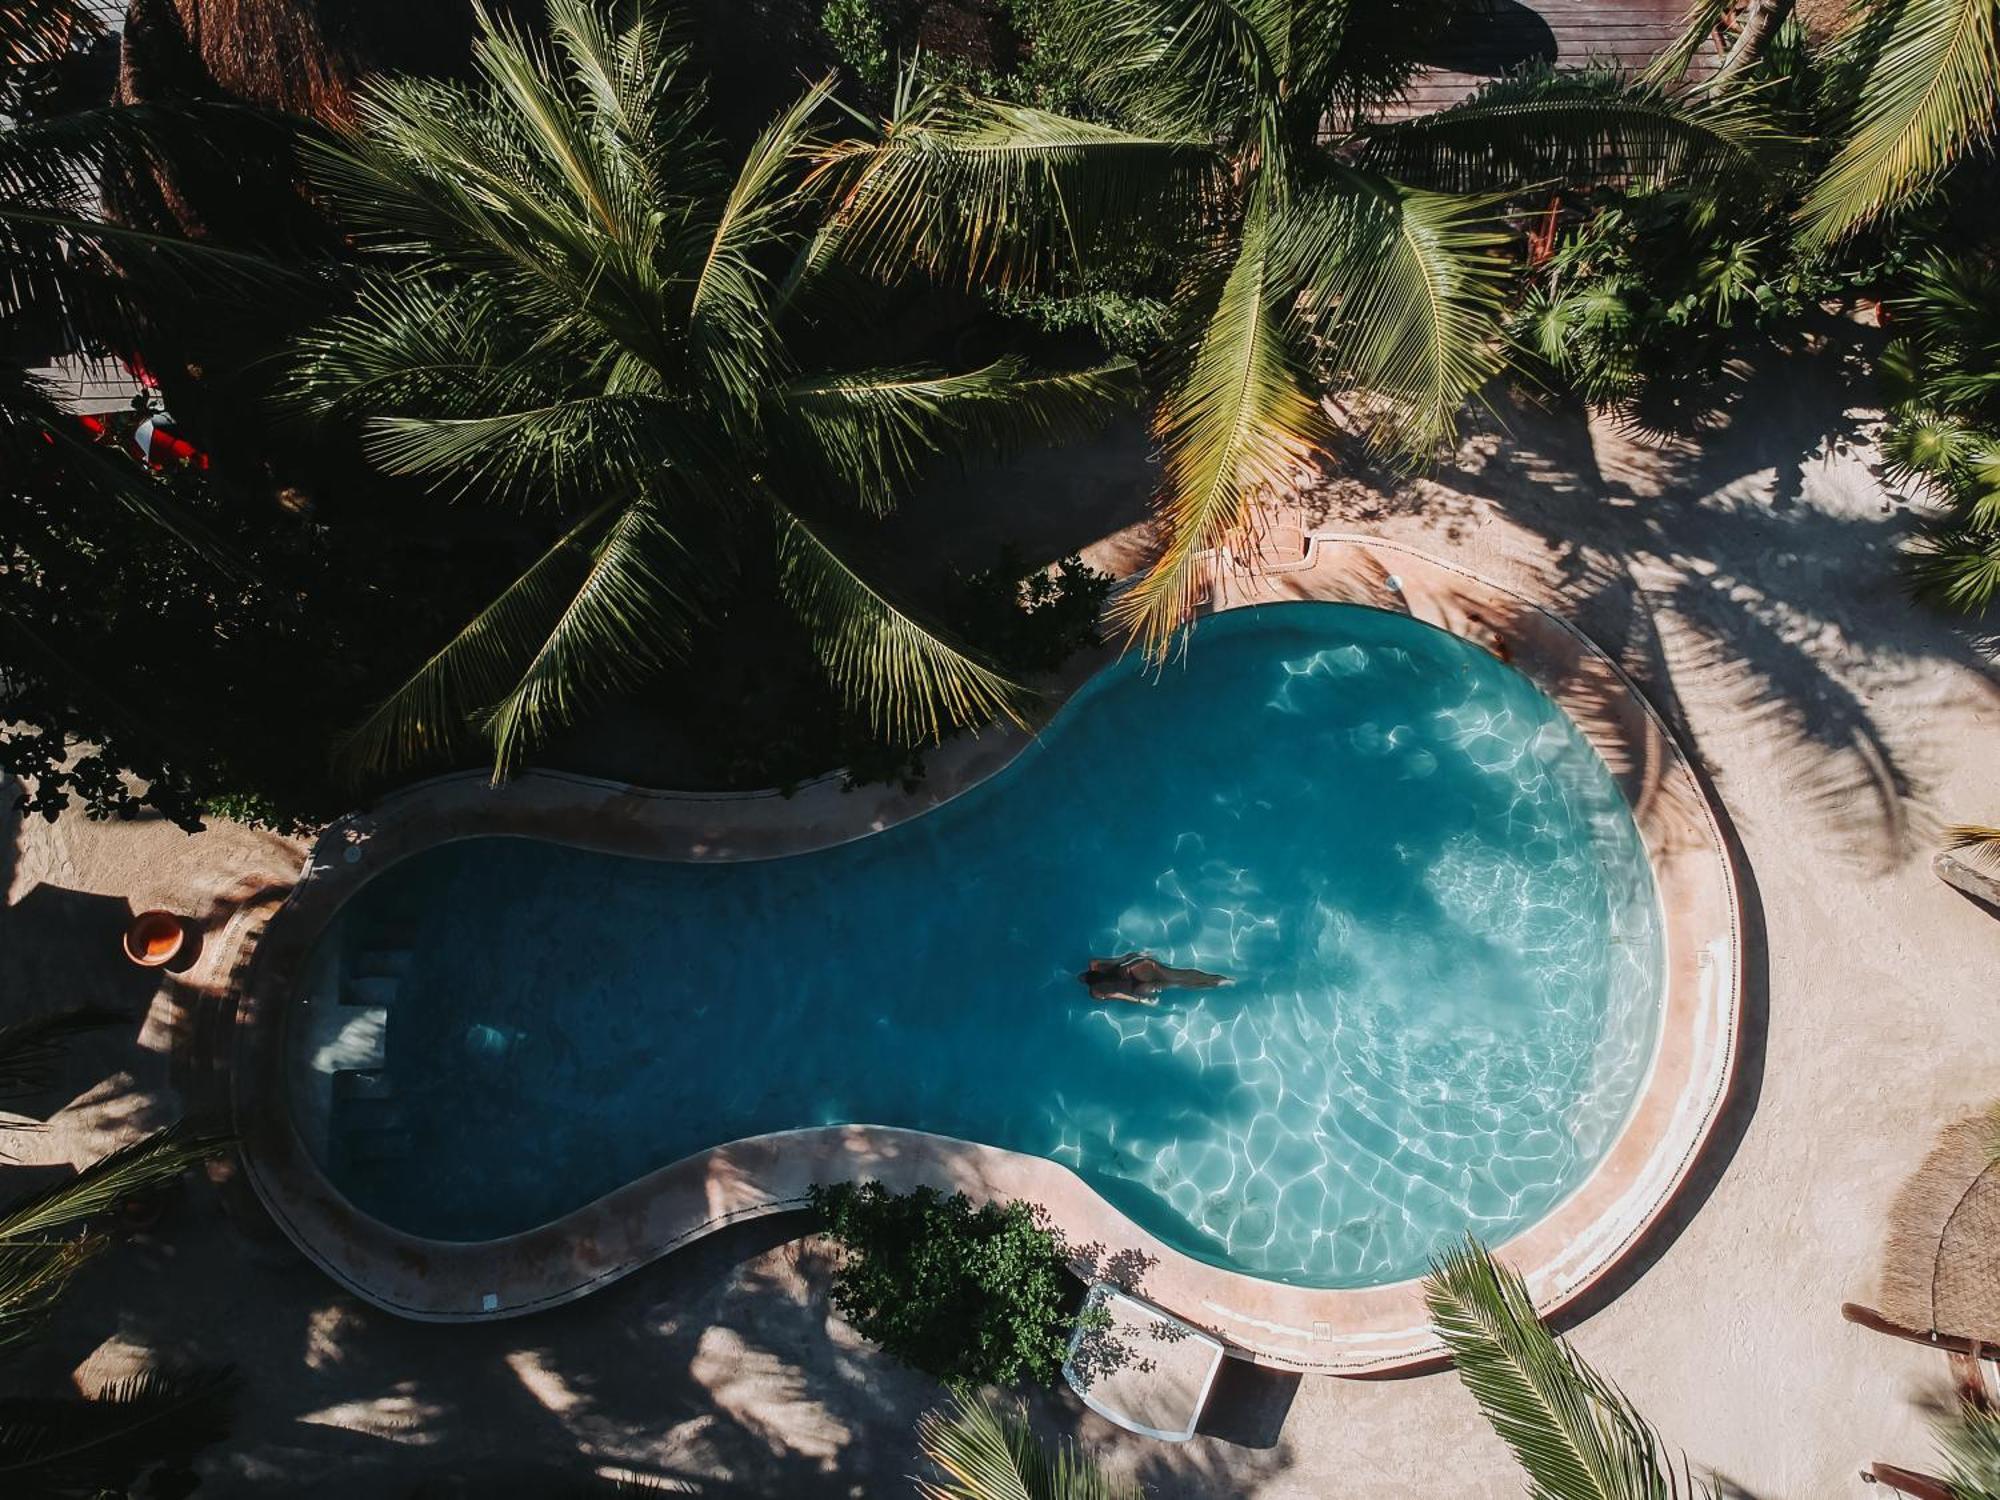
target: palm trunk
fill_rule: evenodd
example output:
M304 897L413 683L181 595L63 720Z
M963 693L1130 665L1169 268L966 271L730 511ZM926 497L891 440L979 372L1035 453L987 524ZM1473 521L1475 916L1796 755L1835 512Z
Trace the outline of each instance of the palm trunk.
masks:
M1760 57L1777 31L1794 9L1794 0L1751 0L1740 30L1711 81L1719 83L1729 80Z

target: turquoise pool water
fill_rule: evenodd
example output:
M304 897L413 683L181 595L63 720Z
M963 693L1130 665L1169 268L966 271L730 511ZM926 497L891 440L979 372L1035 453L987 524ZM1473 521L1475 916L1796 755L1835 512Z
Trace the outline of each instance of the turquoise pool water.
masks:
M444 845L389 869L355 896L322 941L296 1034L295 1076L356 1066L300 1124L338 1187L367 1212L418 1235L473 1240L533 1227L687 1153L752 1133L842 1121L914 1127L1055 1158L1160 1237L1203 1260L1303 1286L1369 1286L1419 1274L1434 1247L1471 1229L1496 1244L1548 1213L1603 1157L1642 1086L1660 1017L1661 937L1651 873L1624 799L1573 723L1527 680L1474 646L1400 616L1325 603L1235 611L1200 625L1187 658L1156 679L1128 661L1097 677L1009 770L927 816L840 848L773 861L707 866L630 860L505 838ZM1131 949L1236 976L1229 989L1170 993L1157 1008L1092 1004L1073 975L1092 957Z

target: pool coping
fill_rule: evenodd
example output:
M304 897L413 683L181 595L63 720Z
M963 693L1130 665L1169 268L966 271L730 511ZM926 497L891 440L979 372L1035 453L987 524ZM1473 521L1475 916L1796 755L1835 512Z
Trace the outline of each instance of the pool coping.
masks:
M442 1242L407 1235L361 1212L331 1185L294 1129L285 1088L285 1018L316 938L350 895L392 863L441 843L483 836L528 836L611 854L701 862L779 857L848 842L925 813L1009 765L1032 737L1011 728L953 742L937 752L917 793L876 786L844 792L837 774L785 794L669 793L558 772L529 772L496 789L481 772L442 777L402 791L324 831L282 906L238 913L219 948L234 1010L229 1075L231 1108L249 1181L274 1220L312 1262L366 1301L407 1318L445 1322L520 1316L571 1301L730 1223L800 1208L812 1183L876 1178L899 1190L922 1184L1041 1203L1089 1265L1144 1266L1130 1289L1219 1338L1234 1357L1305 1372L1378 1376L1432 1366L1442 1358L1415 1280L1362 1289L1314 1289L1265 1280L1190 1258L1131 1221L1060 1163L908 1129L862 1125L812 1127L733 1141L673 1162L543 1226L491 1242ZM1652 862L1663 922L1666 979L1662 1024L1645 1088L1620 1134L1594 1172L1552 1212L1496 1249L1524 1273L1537 1306L1551 1314L1590 1291L1625 1262L1681 1189L1724 1109L1737 1056L1743 976L1736 875L1715 811L1666 724L1620 667L1571 623L1521 595L1452 564L1380 538L1316 531L1298 561L1250 571L1225 554L1214 559L1202 613L1303 599L1358 604L1404 613L1491 648L1502 637L1509 660L1570 714L1619 781ZM1111 658L1102 651L1074 664L1048 696L1048 715Z

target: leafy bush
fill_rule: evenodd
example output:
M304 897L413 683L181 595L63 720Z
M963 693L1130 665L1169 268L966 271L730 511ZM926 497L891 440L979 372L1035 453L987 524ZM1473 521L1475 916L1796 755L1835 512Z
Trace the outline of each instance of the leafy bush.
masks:
M1080 1285L1067 1269L1065 1242L1037 1207L1019 1201L975 1207L963 1194L945 1195L927 1187L900 1196L873 1182L813 1188L810 1201L846 1254L833 1286L833 1302L863 1335L903 1362L945 1381L1006 1385L1052 1382L1064 1358Z
M1711 200L1677 191L1636 190L1602 195L1538 270L1513 321L1511 336L1583 399L1661 429L1684 428L1713 402L1713 386L1732 351L1770 320L1798 315L1801 289L1789 284L1778 243L1720 214Z
M878 87L888 81L896 62L891 32L892 20L885 15L879 0L826 0L820 16L820 24L838 60L864 82Z

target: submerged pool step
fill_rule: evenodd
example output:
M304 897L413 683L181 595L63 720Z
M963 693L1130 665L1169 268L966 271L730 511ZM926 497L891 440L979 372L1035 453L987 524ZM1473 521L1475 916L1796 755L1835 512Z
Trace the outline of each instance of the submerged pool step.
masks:
M379 947L371 946L358 949L346 958L347 972L350 978L401 978L407 976L415 963L415 950L408 947Z
M387 976L350 975L345 978L340 990L340 1003L346 1007L384 1009L392 1006L401 987L401 978L391 975Z

